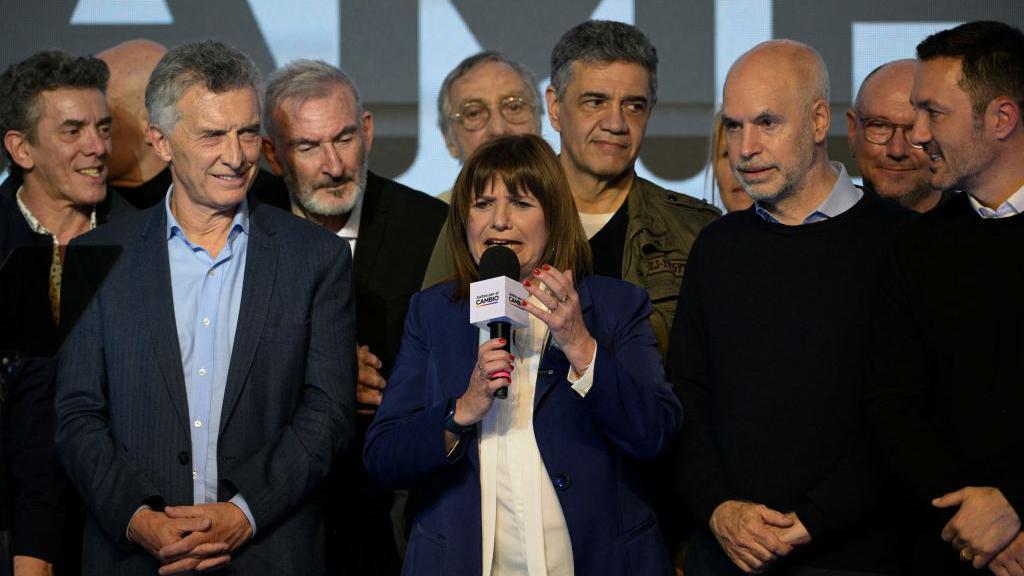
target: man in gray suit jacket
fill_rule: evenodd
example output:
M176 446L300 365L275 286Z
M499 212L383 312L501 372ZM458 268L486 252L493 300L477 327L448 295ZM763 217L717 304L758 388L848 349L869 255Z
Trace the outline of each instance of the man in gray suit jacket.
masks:
M351 440L355 369L353 356L336 351L354 349L350 251L346 243L315 226L245 197L258 169L260 134L257 67L243 53L213 41L172 48L153 72L146 93L150 139L157 154L171 166L173 184L163 203L80 238L80 246L120 246L122 254L65 344L60 358L56 399L58 452L89 510L83 545L83 571L88 574L174 573L228 566L229 574L317 574L323 572L323 525L318 487L327 474L332 456ZM71 256L69 269L89 277L89 263Z

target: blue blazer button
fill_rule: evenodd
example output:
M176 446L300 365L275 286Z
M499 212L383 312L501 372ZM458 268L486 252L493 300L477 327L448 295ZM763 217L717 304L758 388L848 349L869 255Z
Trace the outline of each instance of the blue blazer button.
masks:
M568 477L562 474L560 474L555 478L553 483L555 488L559 490L563 491L568 489L570 485L570 481Z

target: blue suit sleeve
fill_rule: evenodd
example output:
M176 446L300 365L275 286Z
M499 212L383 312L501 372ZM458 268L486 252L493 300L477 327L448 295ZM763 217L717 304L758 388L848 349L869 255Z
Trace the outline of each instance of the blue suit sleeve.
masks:
M639 459L653 459L666 450L682 426L683 416L682 408L666 378L654 335L649 320L652 310L649 298L641 289L631 286L623 298L617 299L618 315L625 319L612 329L610 342L598 342L593 386L581 400L598 426L606 433L609 440L626 454ZM593 297L596 305L603 295L594 293ZM594 315L601 314L599 306Z

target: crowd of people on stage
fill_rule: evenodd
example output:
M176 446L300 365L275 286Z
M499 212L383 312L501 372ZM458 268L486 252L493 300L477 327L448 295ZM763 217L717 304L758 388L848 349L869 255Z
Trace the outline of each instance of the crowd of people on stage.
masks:
M370 171L375 121L352 77L324 61L294 60L264 77L248 55L215 40L169 47L147 40L130 40L90 57L46 50L13 64L0 75L0 134L9 175L0 187L0 411L0 576L181 574L524 575L683 575L883 576L974 574L1024 576L1024 384L1024 325L1019 306L1024 280L1024 33L1006 23L977 20L938 32L918 43L915 58L885 63L865 77L845 117L854 169L830 159L826 143L832 121L828 65L814 47L786 38L759 43L731 64L712 124L706 169L722 207L662 188L634 171L658 93L659 54L642 30L624 23L591 19L567 30L551 51L550 85L540 91L530 69L498 52L480 52L454 65L438 95L440 137L462 171L440 199ZM470 325L471 285L481 279L481 257L495 246L515 253L528 321L505 338ZM544 120L559 134L559 154L540 135Z

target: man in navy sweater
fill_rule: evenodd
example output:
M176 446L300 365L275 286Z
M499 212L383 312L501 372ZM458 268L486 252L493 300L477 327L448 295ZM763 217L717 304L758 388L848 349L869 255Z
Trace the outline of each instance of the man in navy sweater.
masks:
M1024 438L1019 425L1024 416L1024 390L1020 371L1024 350L1024 329L1019 304L1024 284L1020 255L1024 240L1024 136L1024 33L1000 22L972 22L930 36L917 47L918 65L911 97L916 113L912 140L929 154L932 187L962 192L897 235L880 277L883 281L872 350L874 394L870 406L886 460L922 520L915 548L915 572L931 574L973 573L986 568L996 575L1024 575L1024 535L1020 521L1024 510Z
M688 415L677 460L678 484L697 526L687 554L687 576L767 571L773 574L894 574L895 541L874 512L880 498L863 428L864 358L868 343L868 313L875 266L891 233L912 213L855 188L842 164L829 161L825 144L830 122L828 72L815 49L792 40L764 42L742 56L730 70L724 89L723 116L731 169L755 202L753 208L728 215L705 228L696 241L687 264L669 350L670 373Z

